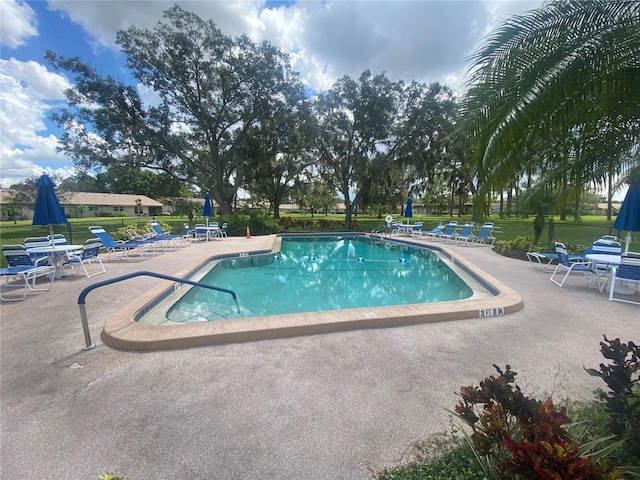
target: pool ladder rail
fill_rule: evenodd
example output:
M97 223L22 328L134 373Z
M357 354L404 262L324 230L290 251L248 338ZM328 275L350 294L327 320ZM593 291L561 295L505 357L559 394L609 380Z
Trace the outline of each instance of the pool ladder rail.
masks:
M205 284L185 279L149 271L138 271L95 283L88 286L80 292L78 299L78 304L80 311L82 326L86 345L81 349L85 351L93 349L96 345L91 340L86 310L86 298L89 293L95 289L135 277L142 276L150 276L176 282L218 291L230 294L234 300L238 315L241 312L236 293L232 290Z

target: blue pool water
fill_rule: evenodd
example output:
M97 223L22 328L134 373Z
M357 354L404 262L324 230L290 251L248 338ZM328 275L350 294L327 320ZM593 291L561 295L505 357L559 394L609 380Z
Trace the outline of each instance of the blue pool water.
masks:
M473 291L431 250L361 237L291 238L284 237L280 253L259 256L222 260L202 278L201 282L232 290L237 293L241 312L237 313L234 302L228 294L197 287L192 288L168 310L166 319L177 322L193 322L353 308L428 303L464 299L473 295Z

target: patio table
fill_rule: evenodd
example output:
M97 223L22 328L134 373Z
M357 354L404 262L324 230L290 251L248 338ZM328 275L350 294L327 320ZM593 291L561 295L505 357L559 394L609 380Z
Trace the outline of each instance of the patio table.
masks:
M28 254L47 254L52 264L55 268L55 272L54 275L57 280L67 275L64 269L64 256L68 253L75 251L82 250L84 246L80 245L49 245L51 246L36 247L27 249Z
M585 257L593 263L591 264L605 264L609 267L612 266L616 266L620 264L621 255L609 254L586 254ZM634 290L624 285L619 284L614 286L615 293L623 295L634 295ZM609 283L610 279L603 285L600 291L607 291L607 284Z

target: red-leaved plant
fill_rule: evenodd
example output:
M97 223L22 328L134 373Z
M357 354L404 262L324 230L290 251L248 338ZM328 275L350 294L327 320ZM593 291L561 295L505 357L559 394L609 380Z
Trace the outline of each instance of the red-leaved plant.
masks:
M571 439L564 426L571 423L564 407L557 409L550 398L541 401L526 397L515 383L516 374L508 364L505 371L494 365L499 375L492 375L480 382L479 386L462 386L460 392L461 399L455 409L456 414L472 428L471 442L477 454L488 459L494 475L500 478L521 478L545 480L578 480L615 479L620 476L620 472L611 471L604 462L596 461L587 456L580 456L578 443Z

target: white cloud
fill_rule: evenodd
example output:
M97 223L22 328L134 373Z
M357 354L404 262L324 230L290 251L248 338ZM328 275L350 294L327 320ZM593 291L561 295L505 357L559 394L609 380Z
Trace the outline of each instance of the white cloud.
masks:
M68 160L55 151L59 141L54 134L47 132L45 118L53 103L63 99L62 89L67 88L69 84L65 77L48 71L36 62L21 62L14 59L7 60L1 59L0 65L0 131L1 185L5 187L27 176L40 174L44 171L63 173L70 171L70 167L64 165ZM46 166L37 165L35 161Z
M466 69L465 60L475 49L486 32L506 16L541 6L543 0L490 0L462 1L440 0L408 1L368 1L310 0L276 8L264 8L264 0L199 1L174 2L205 19L212 19L225 34L234 36L246 34L255 41L268 40L289 53L294 71L299 71L304 83L317 91L328 90L338 78L348 75L355 79L367 68L375 74L385 71L392 80L438 81L458 89ZM2 59L0 75L1 98L0 111L2 174L0 183L4 185L49 168L65 168L70 172L69 162L55 152L57 141L54 135L47 131L44 119L52 103L63 99L61 91L69 85L65 77L48 71L41 63ZM49 7L82 27L94 50L115 49L115 32L133 25L140 28L155 28L163 12L175 3L163 1L104 1L50 0ZM25 44L29 38L38 34L35 13L27 3L10 0L0 0L2 44L15 48ZM157 101L151 92L140 90L146 100Z
M363 1L309 0L287 7L263 8L263 2L255 1L200 2L196 1L175 2L181 7L198 15L204 19L212 19L224 33L235 36L245 33L255 41L268 40L291 54L293 68L300 72L303 79L310 87L320 90L330 87L337 78L346 75L357 77L367 68L376 74L385 71L392 80L442 81L443 77L460 78L464 70L464 60L472 52L493 16L481 1L460 2L454 1L387 1L371 2ZM110 48L114 47L115 31L134 24L140 28L153 28L170 4L165 2L84 2L57 0L49 3L53 8L58 9L83 28L95 43Z
M26 2L11 0L0 0L0 44L5 45L11 48L16 48L25 44L30 37L37 36L37 25L35 13Z

